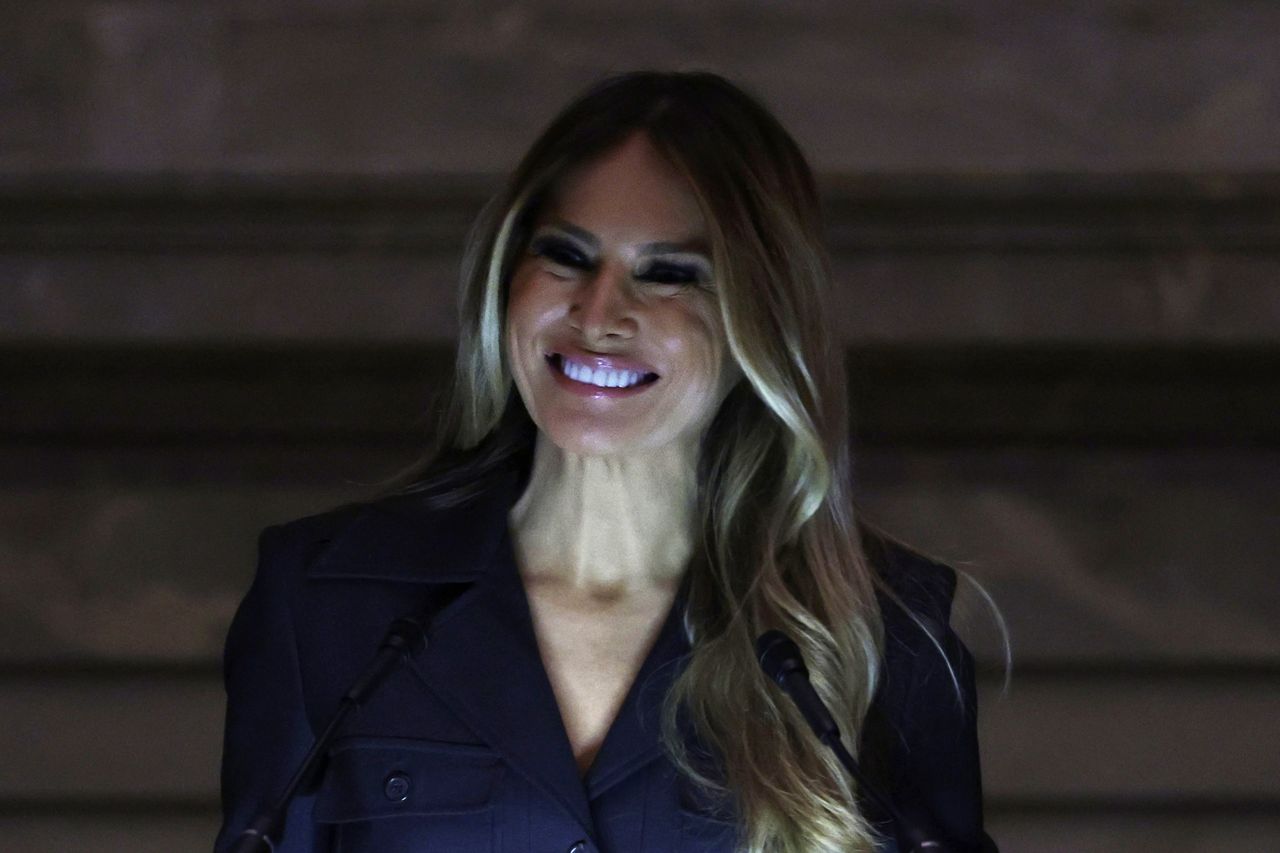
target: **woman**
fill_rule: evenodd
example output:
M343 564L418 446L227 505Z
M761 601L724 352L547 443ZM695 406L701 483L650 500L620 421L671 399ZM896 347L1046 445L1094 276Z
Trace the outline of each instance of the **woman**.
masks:
M430 647L390 676L343 728L322 771L291 806L280 851L847 851L906 848L929 836L958 851L990 846L982 830L971 658L946 626L955 575L860 531L851 507L842 352L823 322L828 275L812 174L792 139L760 105L723 79L707 73L635 73L604 82L571 104L540 137L475 228L466 255L456 380L435 451L397 495L269 529L262 536L260 569L228 635L223 849L281 789L395 617L420 611L430 622ZM819 694L861 760L865 783L856 784L755 659L756 638L772 628L795 638Z

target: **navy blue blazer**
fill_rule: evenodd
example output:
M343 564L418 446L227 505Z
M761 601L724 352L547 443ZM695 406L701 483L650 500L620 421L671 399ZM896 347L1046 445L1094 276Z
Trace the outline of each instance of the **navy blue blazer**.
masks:
M428 510L420 497L398 496L302 519L262 532L258 572L229 629L224 660L228 700L222 773L224 823L214 848L224 852L255 815L276 798L354 679L363 671L394 618L435 606L429 649L393 673L348 722L332 749L319 781L293 803L278 853L369 851L379 853L548 853L552 851L730 853L736 825L702 806L665 757L659 738L660 703L688 653L678 598L587 774L580 775L540 656L507 529L507 513L519 493L517 476L463 507ZM984 845L971 657L947 627L954 573L887 546L870 550L891 587L948 650L963 691L959 701L946 663L919 625L886 603L885 675L867 725L862 759L900 804L929 813L959 851Z

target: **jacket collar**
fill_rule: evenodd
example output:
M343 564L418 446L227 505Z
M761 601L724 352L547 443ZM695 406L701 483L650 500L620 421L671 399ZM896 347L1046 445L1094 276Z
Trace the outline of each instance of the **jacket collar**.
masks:
M307 569L309 578L363 579L418 583L454 583L475 581L494 567L499 538L496 533L506 527L506 517L523 484L519 469L496 474L493 486L474 499L454 507L433 507L425 496L414 494L393 495L361 506L352 521L322 549Z
M678 596L584 779L580 775L538 647L524 587L515 562L506 516L523 489L528 471L516 467L496 478L493 485L467 504L447 509L430 508L422 498L413 495L391 497L362 507L351 523L320 551L307 570L310 578L380 581L453 587L431 619L429 648L411 664L424 685L466 722L514 768L555 800L594 838L590 801L661 755L660 726L662 700L690 651L683 629L684 594Z

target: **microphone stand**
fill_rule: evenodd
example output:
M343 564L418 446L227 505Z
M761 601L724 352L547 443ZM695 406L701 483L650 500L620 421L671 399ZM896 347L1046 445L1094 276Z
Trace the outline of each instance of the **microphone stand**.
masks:
M351 711L363 703L396 664L422 652L428 644L423 620L402 617L392 623L378 651L368 667L344 694L338 709L322 733L317 737L308 753L274 806L258 815L240 835L228 853L272 853L282 837L288 807L299 790L311 779L334 738Z
M951 853L951 849L936 839L937 835L926 816L916 813L913 820L907 820L890 799L865 777L857 762L842 742L837 724L811 684L798 646L781 631L771 630L760 636L756 644L757 657L766 675L778 684L794 703L820 742L830 748L864 794L893 821L898 830L898 845L908 853Z

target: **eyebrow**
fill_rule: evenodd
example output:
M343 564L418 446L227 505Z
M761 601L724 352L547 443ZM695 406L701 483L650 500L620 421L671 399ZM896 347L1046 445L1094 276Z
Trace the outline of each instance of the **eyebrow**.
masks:
M700 254L709 257L710 253L706 240L701 238L693 238L682 242L659 241L642 244L639 248L641 254L674 254L689 253ZM599 250L599 239L589 231L562 219L556 218L547 224L585 243L594 250Z

